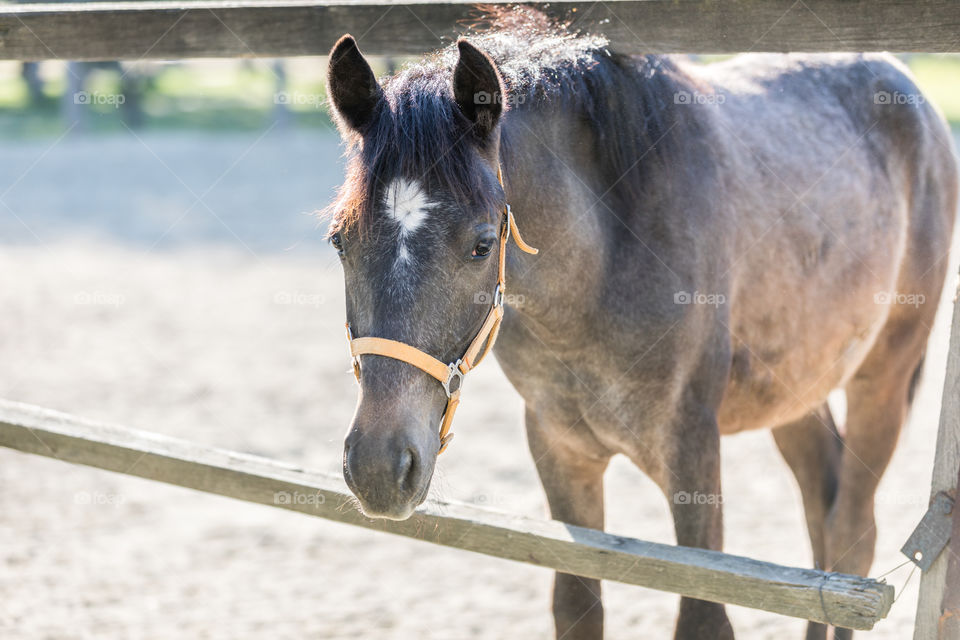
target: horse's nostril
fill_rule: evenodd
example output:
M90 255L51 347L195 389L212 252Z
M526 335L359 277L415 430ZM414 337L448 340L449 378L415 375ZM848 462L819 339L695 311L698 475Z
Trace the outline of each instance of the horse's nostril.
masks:
M414 486L414 481L416 474L418 461L416 453L413 449L408 447L402 451L399 460L397 478L401 489L408 490Z

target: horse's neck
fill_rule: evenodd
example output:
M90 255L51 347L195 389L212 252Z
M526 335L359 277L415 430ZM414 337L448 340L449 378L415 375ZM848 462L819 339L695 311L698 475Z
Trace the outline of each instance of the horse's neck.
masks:
M605 223L597 213L603 206L598 200L595 185L602 183L595 174L597 164L592 156L579 150L590 148L588 131L564 114L546 114L521 111L509 114L504 123L504 144L501 151L502 163L507 182L508 197L519 228L527 242L541 251L538 255L527 255L515 249L508 254L507 284L514 308L552 332L565 330L561 325L569 320L562 311L594 298L590 289L602 285L607 233L602 227Z

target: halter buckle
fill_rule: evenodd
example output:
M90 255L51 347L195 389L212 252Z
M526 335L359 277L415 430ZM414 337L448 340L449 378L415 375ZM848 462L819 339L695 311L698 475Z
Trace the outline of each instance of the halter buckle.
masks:
M460 368L462 360L458 360L448 365L448 377L442 384L448 398L459 392L462 388L464 379L464 374Z
M351 362L354 375L358 383L360 382L361 372L360 357L353 354L352 346L354 338L352 332L349 322L345 324L348 344L350 348Z
M497 284L494 291L493 298L493 307L502 307L504 303L504 294L503 287L499 284Z

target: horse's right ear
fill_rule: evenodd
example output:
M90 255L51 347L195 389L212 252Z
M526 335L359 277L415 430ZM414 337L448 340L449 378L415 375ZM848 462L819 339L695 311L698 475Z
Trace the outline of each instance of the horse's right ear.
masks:
M327 89L334 112L343 126L350 130L358 132L371 122L378 104L382 98L382 91L371 68L360 52L356 42L352 36L348 34L340 38L330 52L327 76Z

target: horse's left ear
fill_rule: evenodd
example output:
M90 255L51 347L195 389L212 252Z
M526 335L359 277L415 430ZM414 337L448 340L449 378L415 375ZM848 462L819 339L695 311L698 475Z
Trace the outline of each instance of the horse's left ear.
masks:
M496 66L489 56L464 39L459 39L457 43L460 56L453 73L453 89L455 101L465 116L474 123L474 130L480 141L486 141L494 130L503 109L505 89Z

